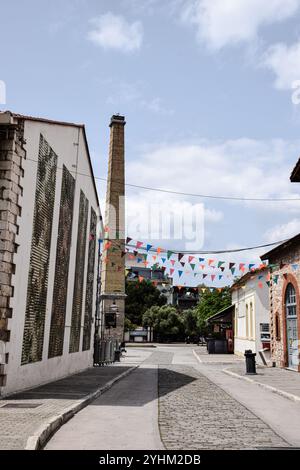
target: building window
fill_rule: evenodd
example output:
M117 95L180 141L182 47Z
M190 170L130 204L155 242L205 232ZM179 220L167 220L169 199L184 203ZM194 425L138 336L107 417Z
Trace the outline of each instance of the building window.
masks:
M254 339L254 317L253 304L251 301L250 306L250 338L253 339Z
M296 317L296 294L294 286L290 283L289 283L286 290L285 302L286 306L286 313L287 317Z
M249 308L247 303L246 306L246 315L245 319L246 327L246 337L248 340L249 336Z

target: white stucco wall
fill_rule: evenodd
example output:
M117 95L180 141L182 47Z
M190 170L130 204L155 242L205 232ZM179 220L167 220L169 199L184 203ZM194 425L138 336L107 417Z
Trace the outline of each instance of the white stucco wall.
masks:
M19 245L18 251L15 257L16 271L13 277L14 291L14 296L11 300L13 315L9 322L11 333L10 342L6 345L9 353L9 362L7 366L7 382L1 394L7 394L28 388L60 378L92 366L93 348L93 339L89 351L82 352L82 333L84 321L86 274L88 258L88 234L90 223L90 211L91 205L99 218L99 209L91 177L83 176L74 171L92 176L90 168L82 129L72 126L66 126L33 121L25 121L25 133L27 157L23 164L24 171L23 186L23 196L21 200L22 213L19 219L19 233L16 241ZM30 160L38 160L40 135L41 133L58 156L56 179L56 186L48 280L47 304L44 337L43 357L42 361L21 366L21 360L25 315L30 253L32 235L35 192L36 186L37 163ZM56 256L56 246L57 238L63 163L76 179L69 271L63 356L48 359L48 350ZM69 342L73 296L73 286L75 269L79 203L80 189L82 189L89 202L88 213L87 236L81 326L80 352L69 354ZM95 252L95 268L93 297L93 316L95 315L97 260L97 256Z
M262 361L258 353L258 351L262 349L262 343L260 337L260 323L270 323L269 304L269 289L266 283L266 278L267 272L262 272L245 282L244 288L235 289L232 293L232 302L235 306L235 326L234 349L235 354L240 355L244 355L245 350L250 349L257 354L256 358L258 363ZM253 330L251 336L250 325L250 306L251 302L253 307ZM246 325L246 307L248 304L248 329ZM258 282L262 282L262 288L258 287ZM262 275L264 276L261 280L257 277Z

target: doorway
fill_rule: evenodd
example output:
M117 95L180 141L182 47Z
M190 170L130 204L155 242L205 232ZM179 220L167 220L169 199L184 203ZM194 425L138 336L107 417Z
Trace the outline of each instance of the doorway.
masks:
M286 290L286 296L285 300L286 310L286 321L287 343L288 367L293 369L298 370L299 361L298 356L299 355L298 348L298 338L297 315L297 311L296 294L294 286L290 283L289 283Z

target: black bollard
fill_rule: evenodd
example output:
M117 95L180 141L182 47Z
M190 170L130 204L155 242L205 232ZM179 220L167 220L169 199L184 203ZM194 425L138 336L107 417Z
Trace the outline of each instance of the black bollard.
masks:
M256 363L255 359L256 353L253 353L252 350L245 350L244 357L245 355L246 361L246 374L249 375L255 375L256 373Z

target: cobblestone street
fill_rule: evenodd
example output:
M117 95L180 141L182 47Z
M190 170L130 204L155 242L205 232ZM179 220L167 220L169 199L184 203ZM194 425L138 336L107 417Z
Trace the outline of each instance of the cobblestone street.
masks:
M229 367L241 362L233 356L205 356L202 365L195 356L192 346L182 345L160 345L155 349L148 352L139 368L81 411L58 431L47 445L46 449L131 449L134 442L134 449L168 449L172 450L223 449L263 449L295 447L294 441L287 432L288 427L299 436L300 405L257 386L229 376L221 371L225 364ZM259 408L259 403L265 400L270 403L273 419L268 419L268 410ZM250 393L253 398L251 409L244 403ZM223 376L227 382L227 390L217 384ZM128 348L130 355L138 354L139 348Z
M193 368L184 366L168 366L168 368L159 368L159 421L161 436L166 449L238 449L286 447L288 444L275 433L262 421L208 379Z

